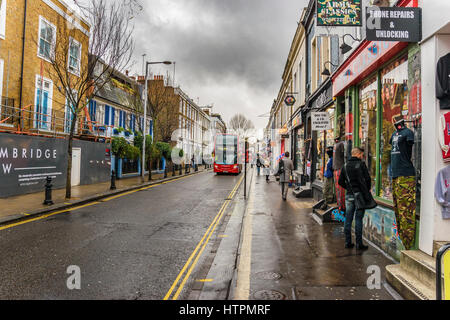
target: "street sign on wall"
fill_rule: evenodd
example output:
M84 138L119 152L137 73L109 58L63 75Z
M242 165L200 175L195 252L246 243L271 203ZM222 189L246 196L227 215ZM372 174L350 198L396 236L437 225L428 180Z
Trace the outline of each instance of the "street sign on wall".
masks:
M330 117L328 112L312 112L311 115L312 130L315 131L321 131L330 130L332 129Z
M366 25L366 36L367 40L372 41L421 42L422 38L422 8L385 7L370 7L366 9L367 22Z
M317 26L362 26L362 0L317 0Z

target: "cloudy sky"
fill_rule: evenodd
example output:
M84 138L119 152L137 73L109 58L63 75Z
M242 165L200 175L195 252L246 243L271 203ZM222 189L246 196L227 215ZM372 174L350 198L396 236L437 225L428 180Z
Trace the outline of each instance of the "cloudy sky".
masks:
M288 52L300 18L302 8L308 4L306 0L140 0L144 10L135 19L135 65L133 72L142 72L142 54L147 54L147 60L156 61L167 60L176 61L176 83L195 101L199 101L201 105L214 104L214 112L220 113L227 122L236 113L243 113L253 121L256 127L265 127L268 119L257 117L268 112L281 84L281 78ZM173 74L173 67L160 66L152 66L152 73Z

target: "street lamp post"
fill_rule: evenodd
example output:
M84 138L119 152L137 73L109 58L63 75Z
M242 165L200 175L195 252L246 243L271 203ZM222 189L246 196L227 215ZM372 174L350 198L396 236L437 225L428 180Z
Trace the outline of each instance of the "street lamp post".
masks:
M152 64L162 64L169 65L173 63L170 61L163 61L161 62L146 62L145 69L145 87L144 92L145 90L144 97L145 97L144 104L144 115L143 132L142 161L142 178L145 179L145 155L146 149L145 151L146 143L146 132L147 116L148 94L148 66ZM151 177L151 165L149 168L149 177Z

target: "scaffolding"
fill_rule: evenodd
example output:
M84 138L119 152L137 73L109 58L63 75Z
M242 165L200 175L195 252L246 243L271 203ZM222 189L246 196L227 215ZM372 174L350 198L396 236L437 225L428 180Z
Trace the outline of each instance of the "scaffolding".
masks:
M5 132L24 135L28 135L50 137L67 139L70 135L70 131L73 119L69 112L58 110L51 110L47 113L38 112L36 106L30 105L20 107L16 107L13 100L2 96L0 106L0 132ZM104 124L91 120L87 107L84 109L84 115L80 114L75 125L74 132L74 138L86 140L110 142L113 135L113 126Z

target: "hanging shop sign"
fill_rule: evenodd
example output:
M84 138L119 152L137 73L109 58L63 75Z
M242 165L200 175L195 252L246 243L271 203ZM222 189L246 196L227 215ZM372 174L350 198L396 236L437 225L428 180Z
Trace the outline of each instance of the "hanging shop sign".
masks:
M285 104L288 106L293 106L295 104L296 100L294 96L290 95L288 95L285 99Z
M317 0L317 26L362 26L362 0Z
M330 130L332 129L330 117L328 112L312 112L311 115L312 130L315 131L321 131Z
M302 117L298 116L294 118L293 121L293 126L294 128L302 124L301 119L301 118Z
M366 10L367 21L366 19L366 38L370 41L388 41L411 42L420 42L422 39L422 8L386 7L369 7Z

